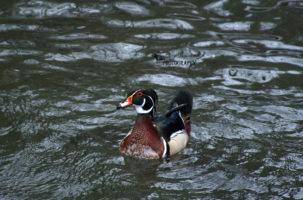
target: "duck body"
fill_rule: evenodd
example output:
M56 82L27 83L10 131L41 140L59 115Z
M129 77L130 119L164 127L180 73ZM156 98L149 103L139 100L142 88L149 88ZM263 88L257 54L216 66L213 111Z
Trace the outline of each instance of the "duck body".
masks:
M133 128L128 135L124 138L120 144L120 152L137 157L150 158L157 159L161 158L165 155L166 151L166 147L163 138L158 134L157 130L153 124L151 119L149 115L143 114L137 116L134 127Z
M135 105L137 112L136 120L134 126L124 139L120 142L120 151L125 154L136 157L151 159L158 159L171 156L179 152L185 148L190 138L190 119L189 121L192 105L192 95L187 91L180 91L172 101L168 109L168 111L165 115L154 117L158 98L156 92L153 90L136 89L129 92L125 101L119 104L118 108L124 108L131 105Z

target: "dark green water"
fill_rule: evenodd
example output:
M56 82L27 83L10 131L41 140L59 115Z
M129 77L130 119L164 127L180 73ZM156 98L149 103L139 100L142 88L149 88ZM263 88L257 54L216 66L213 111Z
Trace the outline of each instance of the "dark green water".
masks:
M263 1L259 0L183 1L63 1L15 0L0 2L0 199L206 199L303 199L303 1ZM119 143L133 125L135 116L135 108L120 111L116 111L116 105L122 101L127 90L137 86L155 89L159 96L159 114L164 111L178 89L189 88L194 96L194 107L192 115L192 138L187 148L169 161L140 160L124 156L119 151Z

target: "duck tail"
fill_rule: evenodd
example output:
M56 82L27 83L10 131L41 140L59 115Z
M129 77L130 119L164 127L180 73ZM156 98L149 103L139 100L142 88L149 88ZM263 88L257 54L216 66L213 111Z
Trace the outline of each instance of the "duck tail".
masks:
M168 109L170 111L176 110L180 110L180 111L183 117L184 116L188 115L190 116L192 109L193 102L193 98L191 94L188 90L182 90L178 91L174 98L171 102Z

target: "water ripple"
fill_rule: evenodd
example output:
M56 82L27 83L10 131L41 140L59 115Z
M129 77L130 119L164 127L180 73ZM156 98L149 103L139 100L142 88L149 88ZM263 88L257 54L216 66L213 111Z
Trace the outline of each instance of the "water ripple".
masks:
M194 28L191 24L183 20L176 19L162 18L160 19L156 19L141 21L131 21L125 20L127 21L117 20L107 20L106 23L110 26L120 27L135 28L160 28L176 30L177 29L186 30L190 30Z
M144 7L133 2L119 2L115 3L115 6L119 9L129 14L133 15L146 16L150 15L150 14L149 10Z
M0 11L0 166L0 198L8 199L177 199L181 197L185 199L302 199L303 165L302 153L303 85L302 72L303 38L300 32L303 21L301 0L282 0L274 1L244 0L236 2L227 0L197 1L95 1L18 0L3 2ZM117 111L115 106L125 99L125 93L132 87L154 88L159 96L158 115L165 113L167 105L179 89L188 89L193 93L194 103L191 118L192 129L190 142L183 151L167 160L142 160L123 155L119 151L119 143L134 125L136 114L133 106Z
M296 58L288 56L264 56L246 55L245 54L238 57L236 58L240 61L260 61L272 63L282 63L294 65L301 67L303 67L303 59L299 58Z
M14 10L14 15L17 16L25 17L32 18L30 17L36 18L59 17L65 17L70 18L75 17L80 15L82 16L89 15L98 14L103 11L104 12L106 12L110 10L110 6L107 4L89 4L83 5L70 2L62 3L56 3L51 1L47 1L31 0L33 1L21 2L17 4L16 3L16 8Z
M244 21L246 22L229 22L217 24L216 26L222 30L227 31L249 31L253 23L248 21Z
M102 40L107 38L106 36L102 35L93 34L85 33L71 33L73 34L61 35L55 36L51 36L50 39L61 40L68 40L66 41L73 40L80 40L95 39Z
M94 45L90 47L90 51L78 52L74 52L64 55L65 54L54 53L50 53L46 55L46 60L53 61L71 62L84 59L92 59L97 61L112 62L121 62L125 60L142 58L141 57L145 54L139 52L140 50L144 48L144 47L137 45L125 43L114 43L110 44Z
M31 31L36 31L40 29L40 26L36 25L24 25L8 24L1 24L0 27L0 32L4 32L16 30Z
M174 87L178 86L182 86L186 84L186 79L172 75L166 74L156 74L154 75L146 75L142 76L137 79L138 82L144 82L146 81L150 83L151 84L166 86Z
M134 35L134 37L144 39L155 39L168 40L179 39L183 39L194 38L195 36L190 34L186 34L170 33L152 33L148 34L140 34Z
M265 48L276 49L284 49L298 51L303 51L303 47L294 45L289 45L284 43L280 41L261 40L234 40L233 42L237 43L238 44L244 44L246 45L250 43L260 44L264 46Z
M205 10L208 10L213 12L220 16L225 17L227 17L233 14L228 10L224 9L223 10L224 4L228 2L228 0L218 0L220 1L213 2L205 6L204 7Z
M263 83L265 83L273 80L274 79L279 77L279 74L283 74L284 72L279 71L275 70L263 70L247 69L232 67L234 68L220 70L216 71L216 74L221 75L223 76L224 80L223 84L226 85L236 85L247 84L244 82L239 81L241 80L246 80L250 82Z
M0 51L0 56L13 56L17 55L21 56L30 55L37 55L41 53L41 52L33 50L21 50L17 49L19 50L4 50Z

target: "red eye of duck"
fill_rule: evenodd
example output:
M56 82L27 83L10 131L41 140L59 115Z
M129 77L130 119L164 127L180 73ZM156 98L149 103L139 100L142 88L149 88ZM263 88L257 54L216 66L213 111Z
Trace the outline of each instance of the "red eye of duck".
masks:
M144 95L143 94L141 91L139 91L136 96L140 97Z

